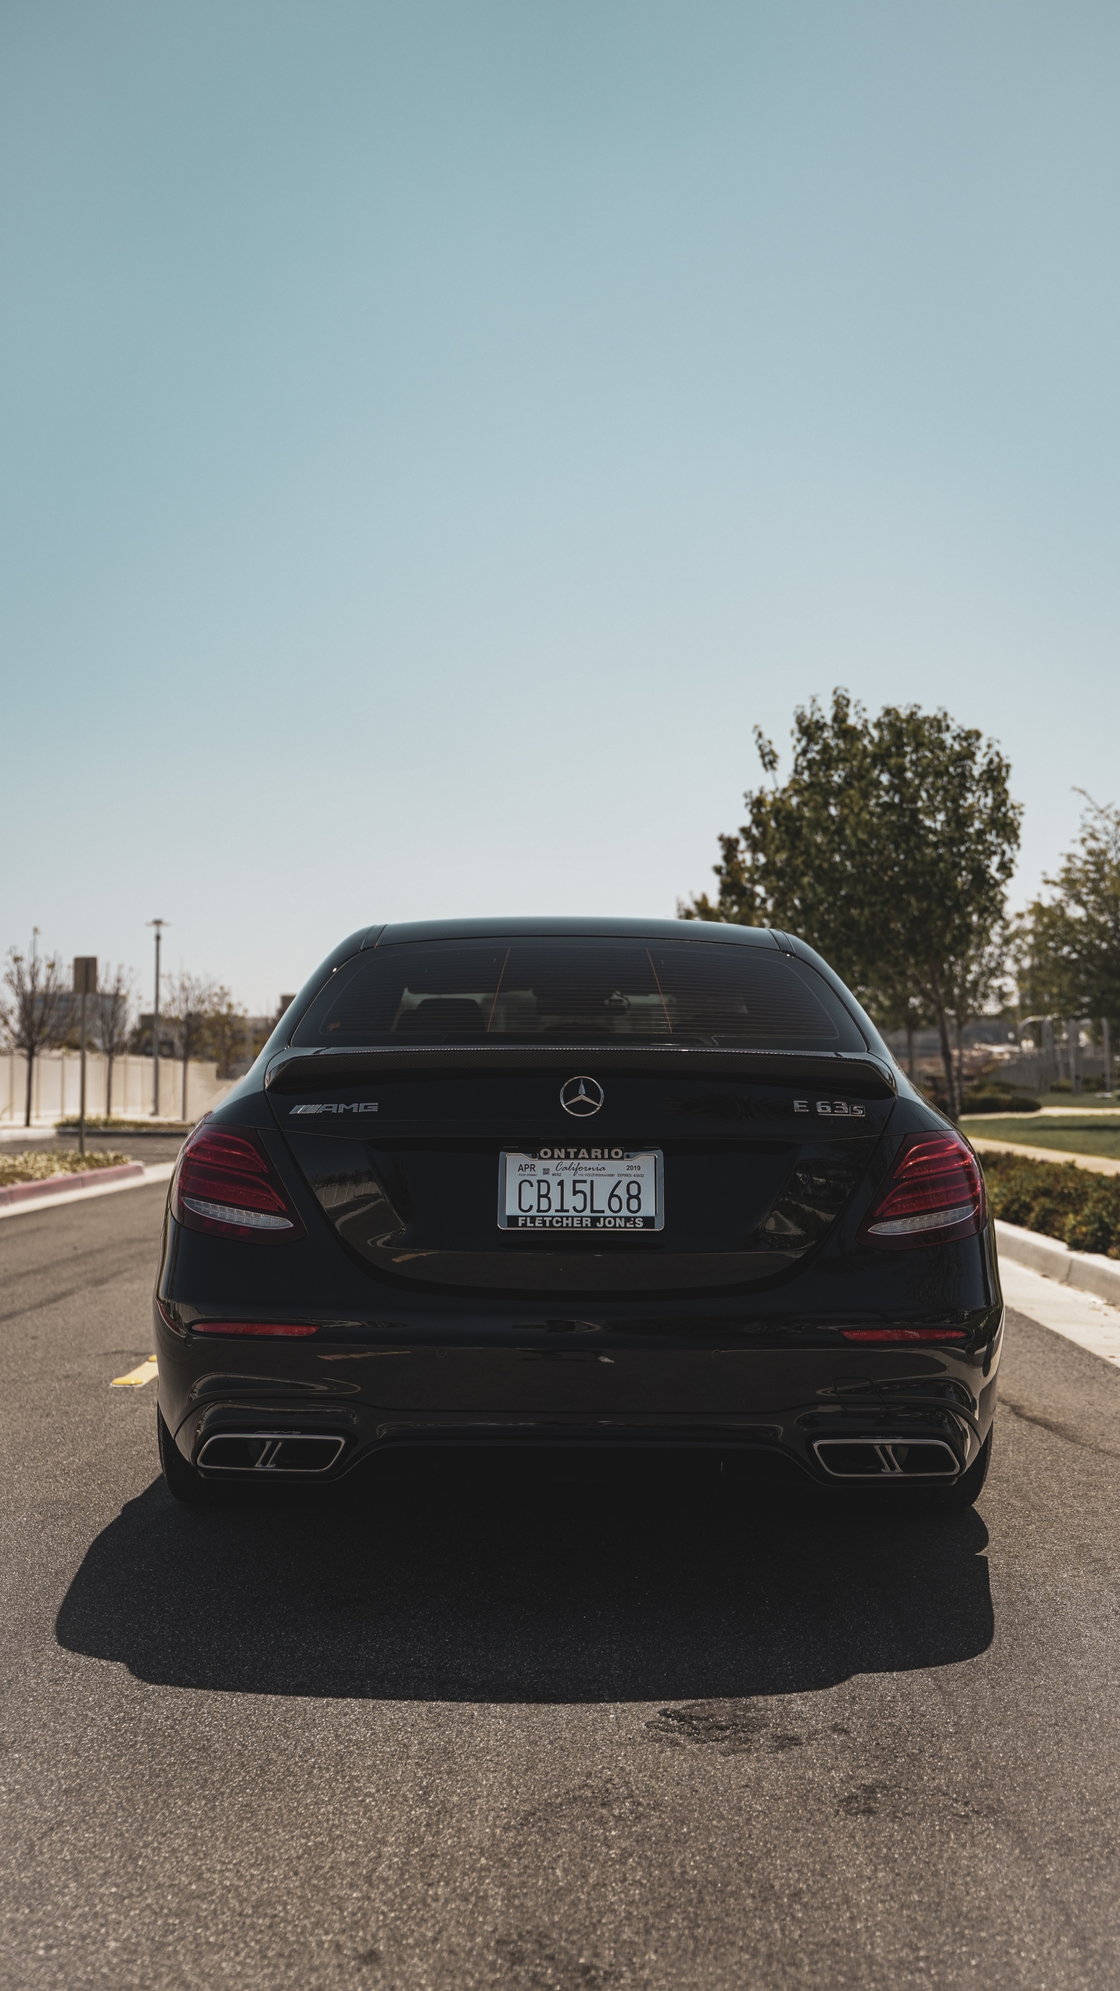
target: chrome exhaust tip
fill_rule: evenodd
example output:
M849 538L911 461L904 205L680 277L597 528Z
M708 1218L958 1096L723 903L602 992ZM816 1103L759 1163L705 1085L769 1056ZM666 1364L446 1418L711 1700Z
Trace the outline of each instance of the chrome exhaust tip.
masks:
M347 1440L336 1434L275 1431L221 1432L208 1437L202 1445L195 1463L201 1471L216 1471L252 1474L278 1474L304 1477L326 1474L336 1464Z
M946 1440L935 1438L892 1437L868 1439L842 1438L822 1438L813 1440L813 1450L821 1467L831 1477L844 1480L923 1479L945 1480L959 1476L962 1468L960 1459Z

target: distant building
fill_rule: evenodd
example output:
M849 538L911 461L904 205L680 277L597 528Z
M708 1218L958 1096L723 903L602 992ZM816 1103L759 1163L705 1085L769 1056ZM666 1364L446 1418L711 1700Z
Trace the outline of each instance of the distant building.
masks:
M1012 1050L1018 1048L1018 1032L1010 1026L1005 1017L974 1018L962 1030L962 1047L967 1052L987 1051L994 1057L1010 1055ZM941 1055L940 1037L935 1027L923 1026L915 1029L913 1036L914 1055L918 1061L940 1063ZM904 1029L883 1031L883 1037L899 1062L904 1062L908 1047L907 1033ZM951 1023L950 1030L955 1049L956 1041L955 1028Z
M146 1056L152 1056L153 1012L141 1013L132 1035L131 1047L134 1052ZM174 1058L180 1054L180 1034L178 1025L161 1014L160 1019L159 1053L161 1058Z
M238 1078L247 1071L283 1013L294 998L289 993L280 997L277 1009L269 1015L250 1015L242 1018L238 1039L218 1066L217 1076L221 1078ZM182 1053L182 1033L179 1023L160 1014L160 1058L179 1058ZM153 1013L149 1011L141 1014L132 1038L132 1048L143 1055L151 1056ZM216 1047L210 1046L203 1051L202 1056L211 1057L216 1056Z
M77 1046L80 1036L82 998L68 991L59 991L52 996L50 1009L52 1032L59 1043ZM85 999L85 1015L88 1040L92 1046L99 1035L102 1018L108 1018L115 998L108 992L87 995Z

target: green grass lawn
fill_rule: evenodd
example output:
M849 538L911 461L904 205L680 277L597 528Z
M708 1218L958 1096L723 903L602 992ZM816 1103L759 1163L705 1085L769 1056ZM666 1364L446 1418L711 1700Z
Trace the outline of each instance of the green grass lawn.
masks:
M971 1137L1009 1142L1054 1150L1120 1159L1120 1115L1107 1125L1072 1111L1068 1118L1026 1116L1022 1115L1006 1116L981 1115L962 1118L962 1130Z

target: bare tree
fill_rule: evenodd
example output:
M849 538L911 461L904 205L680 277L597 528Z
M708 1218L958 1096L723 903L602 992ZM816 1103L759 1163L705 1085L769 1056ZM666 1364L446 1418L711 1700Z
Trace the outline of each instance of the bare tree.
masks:
M59 956L43 957L34 948L29 959L14 949L9 951L4 983L10 994L0 1004L0 1025L7 1043L26 1057L25 1126L31 1126L34 1062L40 1051L58 1042L68 1021L64 1005L58 1000L63 993L63 968Z
M162 1017L175 1028L181 1065L181 1118L187 1118L188 1071L190 1059L199 1056L211 1043L213 1013L218 1003L218 991L213 981L182 972L166 978Z
M94 1001L90 1038L93 1048L106 1057L106 1118L112 1115L112 1082L114 1061L128 1050L130 1038L130 1018L136 985L135 973L119 963L114 971L107 962L101 970L101 988Z
M219 1077L229 1077L233 1066L245 1058L248 1039L248 1014L237 1005L229 989L221 984L214 992L214 998L209 1020L209 1048L216 1061Z

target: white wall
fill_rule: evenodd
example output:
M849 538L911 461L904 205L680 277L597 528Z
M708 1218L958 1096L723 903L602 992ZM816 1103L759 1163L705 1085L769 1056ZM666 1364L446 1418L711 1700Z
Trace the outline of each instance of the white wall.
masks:
M78 1112L80 1097L80 1053L48 1051L36 1058L33 1078L32 1121L55 1120ZM145 1118L151 1116L153 1097L152 1058L130 1055L113 1060L111 1109L114 1117ZM26 1059L19 1052L0 1053L0 1126L22 1125L25 1111ZM187 1118L193 1121L212 1108L231 1090L234 1080L217 1080L215 1063L191 1060L188 1065ZM182 1066L179 1062L160 1058L160 1118L179 1118L181 1109ZM106 1113L106 1058L91 1051L87 1056L87 1113L93 1117Z

